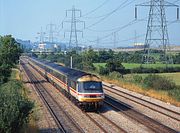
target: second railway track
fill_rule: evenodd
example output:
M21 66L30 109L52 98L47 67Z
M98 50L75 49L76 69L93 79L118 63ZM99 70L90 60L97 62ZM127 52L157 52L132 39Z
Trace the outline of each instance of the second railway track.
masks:
M110 96L106 95L105 101L104 102L108 105L115 109L115 110L120 111L127 116L132 119L144 125L154 132L159 133L177 133L176 131L164 125L153 119L152 119L149 117L133 109L124 103L121 103L123 102L117 100Z
M141 105L150 109L166 116L179 122L180 122L180 113L164 107L162 106L149 101L138 97L123 91L107 85L103 84L104 86L104 90L105 90L112 93L117 95L118 96L125 98L133 102ZM167 112L171 113L172 114L168 114ZM150 106L155 106L153 107ZM175 116L172 115L174 114Z

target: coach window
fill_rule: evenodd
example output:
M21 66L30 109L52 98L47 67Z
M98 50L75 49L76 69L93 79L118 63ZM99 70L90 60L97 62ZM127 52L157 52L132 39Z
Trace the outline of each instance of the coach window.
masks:
M75 91L76 87L76 83L73 81L71 81L71 86Z

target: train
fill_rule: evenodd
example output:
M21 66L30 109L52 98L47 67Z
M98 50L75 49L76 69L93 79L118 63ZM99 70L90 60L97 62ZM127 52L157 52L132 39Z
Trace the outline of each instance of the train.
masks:
M101 108L103 104L103 101L105 97L102 85L102 83L101 79L97 76L80 70L69 68L70 67L61 66L58 64L44 60L43 60L36 58L30 57L26 57L28 61L28 65L29 64L34 68L50 82L64 93L69 98L77 103L78 103L78 105L84 109L88 110L89 109L97 110Z

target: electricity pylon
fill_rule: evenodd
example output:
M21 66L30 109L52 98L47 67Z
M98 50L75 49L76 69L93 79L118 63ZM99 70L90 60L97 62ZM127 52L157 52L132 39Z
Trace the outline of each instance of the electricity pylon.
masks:
M113 32L112 34L113 38L113 44L114 44L113 48L115 49L117 46L116 47L117 43L117 35L118 37L117 32Z
M82 33L82 38L83 36L83 31L77 29L78 23L83 23L84 25L84 29L85 27L85 22L78 19L80 16L81 18L81 10L77 9L76 10L74 6L73 5L72 9L68 10L66 10L66 17L70 16L68 15L71 14L71 15L70 19L62 22L62 29L64 25L64 23L71 23L71 30L69 31L65 31L64 33L64 37L66 36L66 32L69 32L70 34L69 45L70 50L73 44L76 48L77 51L78 45L78 34L77 34L78 32Z
M46 30L48 31L49 35L48 36L49 42L53 43L55 40L55 33L57 33L57 26L54 24L51 23L46 26Z
M39 37L35 37L38 39L39 38L39 42L42 43L44 43L45 33L46 35L45 31L44 33L42 28L41 26L41 31L37 33L39 36Z
M142 58L142 62L148 64L152 62L151 54L151 50L154 46L155 48L159 47L162 48L163 52L163 59L162 59L165 63L169 63L173 60L169 58L171 57L167 55L167 53L170 49L170 46L168 32L166 16L166 7L177 7L177 19L179 19L179 10L178 5L172 4L174 3L167 2L163 0L149 0L151 1L140 4L136 5L135 10L135 18L137 18L137 6L146 6L150 7L149 12L149 16L148 20L146 36L145 40L144 49L144 54Z

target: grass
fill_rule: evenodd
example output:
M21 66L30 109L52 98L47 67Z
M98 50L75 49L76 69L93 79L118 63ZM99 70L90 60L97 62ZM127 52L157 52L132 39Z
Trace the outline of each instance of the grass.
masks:
M180 92L179 87L175 89L171 90L155 90L152 88L145 88L142 83L135 83L133 80L133 76L135 75L139 75L143 77L141 78L145 78L148 74L128 74L123 76L125 77L123 78L116 78L118 79L108 76L101 76L103 81L108 82L114 84L115 84L129 90L140 93L144 95L158 99L165 102L173 104L179 107L180 107ZM180 72L176 72L178 73L162 73L156 74L164 77L166 77L172 81L178 86L180 86ZM140 66L140 64L132 63L123 63L126 69L130 69L135 68ZM164 64L151 64L147 67L154 67L152 68L161 67L166 67L166 65ZM100 66L105 67L106 63L94 63L94 65L97 69L99 65ZM173 64L168 66L175 67L180 66L180 64Z
M93 65L97 68L100 66L105 67L106 63L93 63Z
M133 63L122 63L122 64L125 68L126 69L131 69L140 67L141 64Z
M128 82L124 79L113 79L107 76L103 76L101 77L103 81L114 84L118 86L121 86L123 88L139 93L144 95L147 96L155 98L165 102L170 103L179 107L180 107L180 102L172 96L169 96L168 91L161 91L155 90L151 88L147 89L144 88L140 85L130 82Z
M20 74L18 69L14 68L13 67L12 72L10 78L10 80L20 80Z
M158 75L164 76L174 81L176 85L180 85L180 72L176 73L162 73Z
M29 114L28 123L25 123L20 131L23 132L29 132L38 133L38 128L36 124L35 119L33 115L35 114L35 110L34 112L35 109L33 109L33 113ZM17 68L13 68L12 71L10 78L10 80L16 80L20 81L21 80L20 76L20 72ZM29 96L28 96L30 92L28 92L28 89L24 86L23 85L22 94L23 96L30 99L31 100Z
M176 72L178 73L160 73L156 74L159 75L163 77L166 77L173 81L176 85L180 85L180 72ZM142 76L143 79L145 77L150 74L127 74L123 76L125 77L124 78L127 80L131 80L132 79L134 75L138 75Z
M156 63L158 64L143 64L142 66L147 68L157 68L162 67L160 68L166 67L166 65L167 64ZM141 65L142 64L132 63L122 63L125 68L128 69L136 68L141 66ZM168 64L167 66L169 67L180 67L180 64Z
M122 64L126 69L130 69L137 68L141 66L141 64L135 63L122 63ZM156 63L158 64L143 64L142 66L144 67L151 68L166 67L166 64ZM99 66L105 67L106 63L93 63L93 64L97 69L98 67ZM168 67L180 67L180 64L168 64Z

